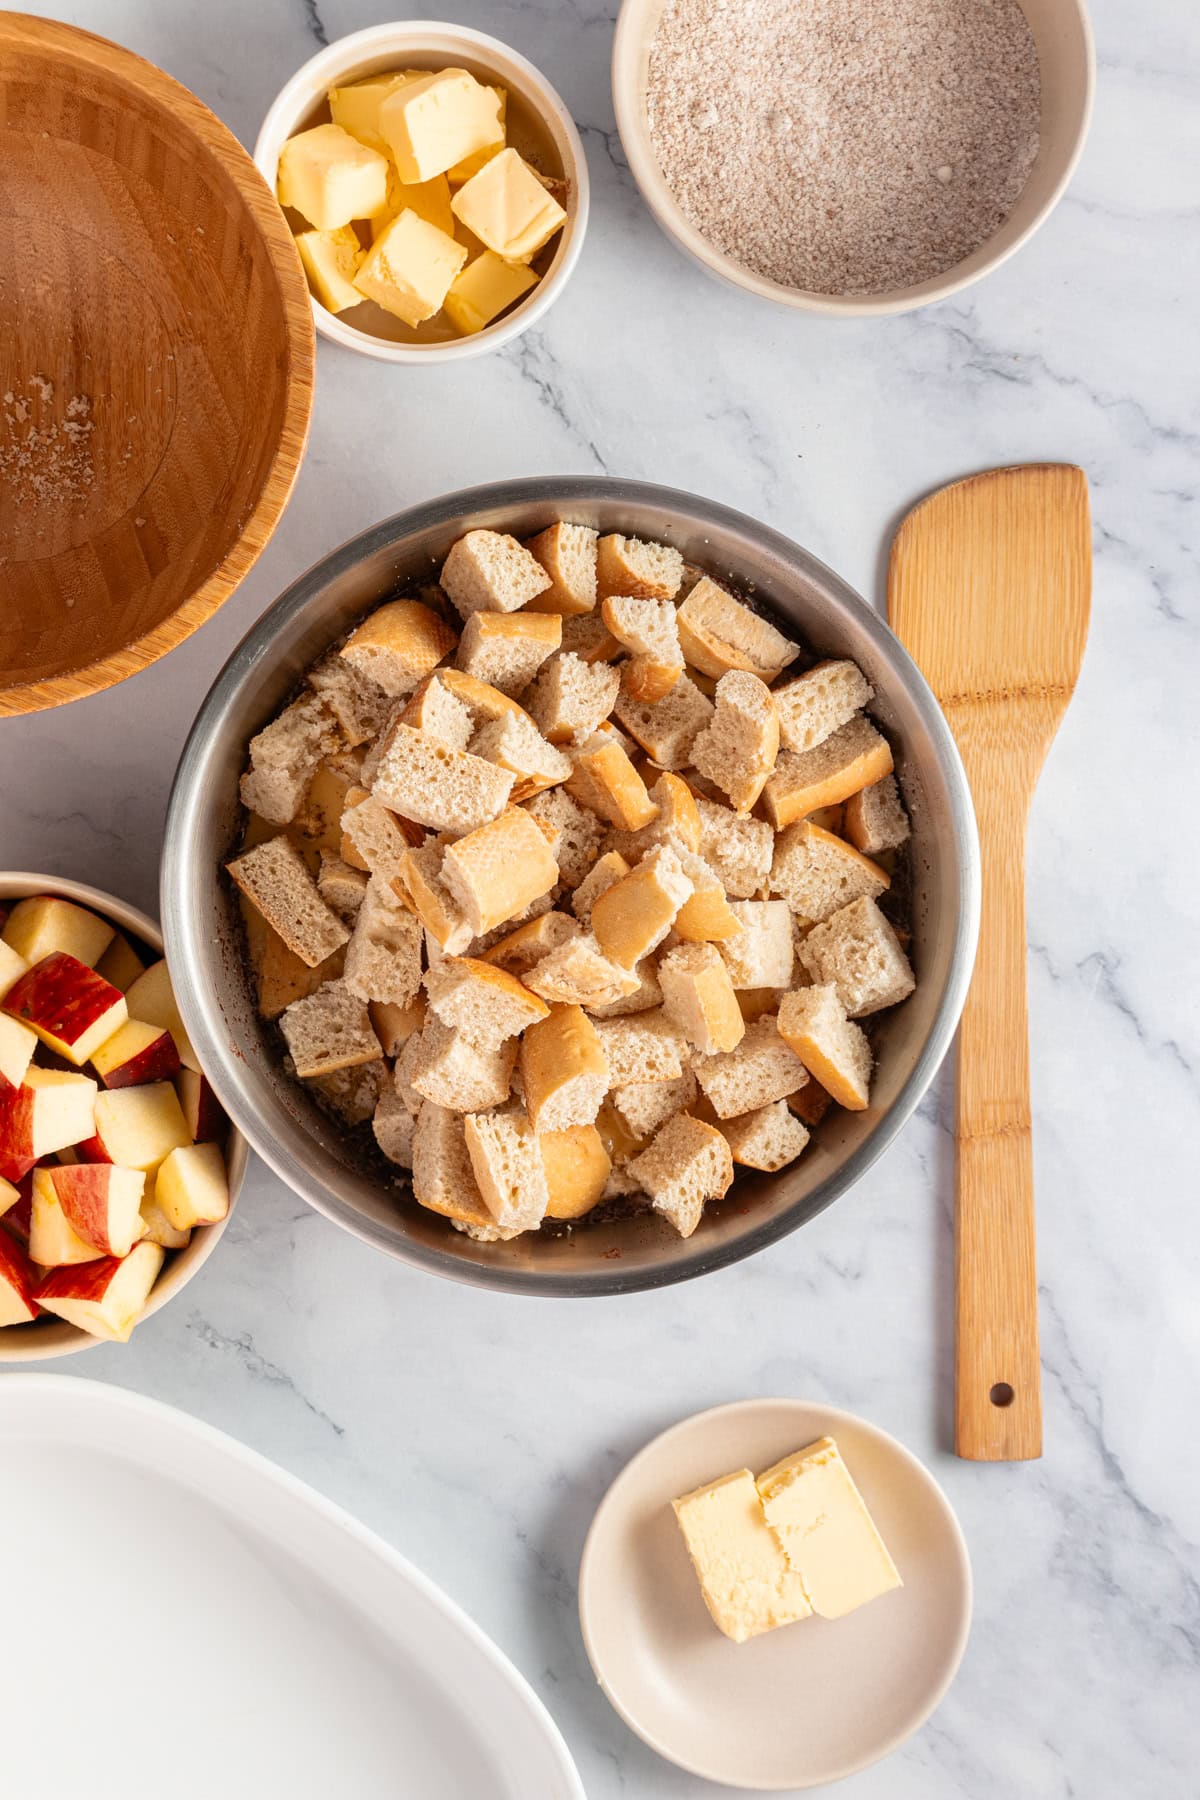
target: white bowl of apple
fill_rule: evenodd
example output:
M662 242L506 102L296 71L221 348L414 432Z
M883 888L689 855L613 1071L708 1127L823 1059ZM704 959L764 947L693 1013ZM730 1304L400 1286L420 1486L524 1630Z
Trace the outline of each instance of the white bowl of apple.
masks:
M142 912L94 888L55 877L0 873L0 1364L66 1355L104 1341L127 1342L136 1324L171 1300L207 1260L228 1221L246 1168L247 1143L230 1125L199 1067L175 1005L158 926Z

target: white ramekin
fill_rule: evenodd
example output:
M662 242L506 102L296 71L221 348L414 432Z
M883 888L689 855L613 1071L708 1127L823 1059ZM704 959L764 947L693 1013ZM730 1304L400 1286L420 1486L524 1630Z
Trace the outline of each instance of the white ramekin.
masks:
M427 344L397 342L362 331L312 298L314 324L323 336L356 351L393 363L457 362L491 351L513 340L541 318L566 286L582 248L589 208L589 180L583 147L573 120L555 89L527 59L492 37L463 26L429 20L407 20L370 27L337 40L306 62L282 89L264 119L254 149L255 162L274 193L280 153L287 139L306 126L321 106L330 87L401 67L460 67L515 92L543 119L557 150L570 191L566 205L568 215L551 264L527 299L482 331L460 339Z
M1068 184L1084 147L1091 116L1095 75L1095 55L1091 26L1083 0L1019 0L1036 42L1040 62L1042 94L1041 145L1028 181L1008 219L975 252L943 274L920 284L871 296L823 294L789 287L756 274L710 244L685 215L670 190L651 143L645 104L651 46L666 0L623 0L615 32L612 60L612 87L615 116L626 158L648 208L665 234L708 273L728 284L796 311L844 317L878 316L909 311L940 301L984 277L1014 254L1046 220Z
M14 901L33 895L50 894L89 908L160 955L164 948L161 930L155 921L127 902L93 887L62 877L22 872L0 872L0 901ZM224 1220L194 1229L188 1246L170 1253L152 1289L142 1317L143 1322L174 1298L201 1268L216 1247L231 1218L245 1174L248 1158L248 1142L231 1124L225 1152L231 1205ZM34 1323L0 1328L0 1365L48 1360L93 1348L107 1341L48 1314Z

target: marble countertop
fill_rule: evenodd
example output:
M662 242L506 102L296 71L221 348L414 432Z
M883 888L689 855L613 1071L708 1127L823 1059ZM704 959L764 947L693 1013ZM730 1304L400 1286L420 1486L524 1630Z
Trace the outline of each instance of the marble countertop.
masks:
M89 879L156 910L156 865L171 773L192 714L230 649L281 588L333 545L380 517L443 490L511 474L608 472L670 483L728 501L800 540L877 601L889 531L919 494L975 468L1030 459L1078 461L1092 479L1097 559L1093 627L1081 684L1043 777L1032 816L1028 927L1047 1453L1034 1465L970 1466L951 1455L950 1088L945 1074L895 1147L850 1196L768 1254L685 1287L587 1305L506 1298L432 1281L376 1255L320 1218L256 1163L225 1241L184 1297L135 1336L58 1368L159 1396L251 1443L380 1530L463 1604L530 1678L566 1734L592 1800L667 1800L714 1791L656 1759L612 1714L590 1675L574 1610L577 1559L593 1509L614 1473L649 1436L690 1411L746 1395L795 1394L861 1411L927 1459L960 1513L974 1556L977 1616L962 1673L934 1719L894 1760L846 1784L847 1800L1056 1800L1069 1795L1174 1798L1196 1793L1200 1400L1196 1212L1200 1193L1200 955L1195 927L1198 631L1195 503L1200 470L1194 314L1200 281L1200 175L1195 106L1200 30L1185 0L1097 0L1099 88L1094 132L1069 195L1035 241L982 286L917 315L862 323L793 318L708 283L659 236L631 183L613 126L607 79L613 0L457 0L455 15L508 40L547 70L581 125L595 186L590 232L574 282L543 324L504 353L451 370L389 370L322 343L313 436L294 500L265 556L221 614L167 661L105 696L0 727L0 863ZM249 143L280 82L322 42L389 15L381 0L209 0L205 6L95 0L50 9L139 50L188 84Z

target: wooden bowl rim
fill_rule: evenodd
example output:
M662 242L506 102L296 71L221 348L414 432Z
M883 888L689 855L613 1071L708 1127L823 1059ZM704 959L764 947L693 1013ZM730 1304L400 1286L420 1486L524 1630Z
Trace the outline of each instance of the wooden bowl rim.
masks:
M291 231L251 156L224 123L185 86L138 54L82 28L25 14L0 12L0 51L23 48L55 51L87 66L101 66L171 112L223 167L262 235L279 289L289 353L284 371L285 407L279 436L260 491L234 542L209 574L161 623L123 647L68 673L0 689L0 717L46 710L103 690L148 667L195 632L234 592L267 544L291 496L306 449L314 392L315 334L307 283Z
M157 921L131 903L94 886L70 878L27 871L0 871L0 900L14 900L36 894L49 894L86 906L164 955L163 933ZM249 1143L230 1119L228 1144L225 1153L230 1198L229 1209L223 1221L195 1228L190 1244L175 1252L156 1281L142 1316L142 1322L166 1305L184 1288L210 1258L232 1217L246 1173L249 1154ZM0 1365L50 1360L91 1349L109 1342L47 1315L35 1323L33 1329L0 1327Z

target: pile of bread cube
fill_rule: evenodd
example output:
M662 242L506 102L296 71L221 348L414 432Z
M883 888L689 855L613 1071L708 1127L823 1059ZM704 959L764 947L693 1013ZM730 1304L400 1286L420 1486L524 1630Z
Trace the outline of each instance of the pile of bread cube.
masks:
M794 674L801 647L670 547L562 521L524 543L491 529L471 530L451 547L436 585L384 603L308 672L303 691L251 742L241 792L251 816L243 850L227 867L242 895L262 1014L278 1020L290 1068L350 1125L371 1120L379 1149L410 1174L415 1199L478 1240L507 1239L553 1220L577 1220L615 1197L654 1209L687 1237L743 1167L776 1171L800 1156L827 1107L868 1108L873 1054L860 1021L904 1001L915 983L903 941L878 904L891 885L886 863L910 836L888 742L864 711L873 689L852 661L822 660Z
M194 1227L218 1223L229 1211L229 1188L223 1147L228 1124L196 1060L176 1005L165 960L145 965L130 940L95 912L56 895L37 895L19 900L3 918L0 939L0 1327L31 1324L44 1312L100 1337L125 1342L144 1311L167 1252L186 1247Z

